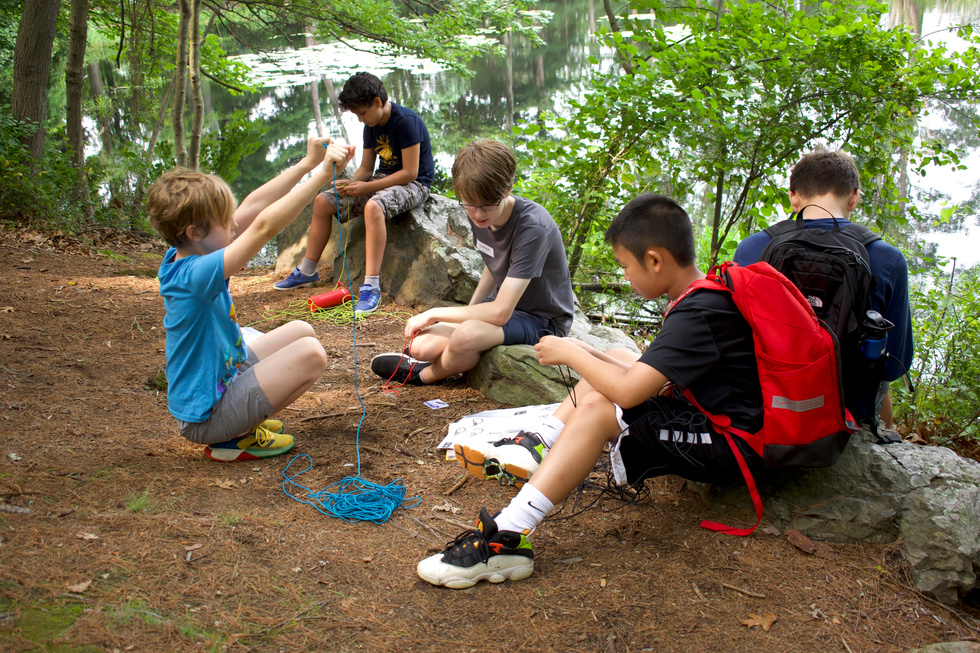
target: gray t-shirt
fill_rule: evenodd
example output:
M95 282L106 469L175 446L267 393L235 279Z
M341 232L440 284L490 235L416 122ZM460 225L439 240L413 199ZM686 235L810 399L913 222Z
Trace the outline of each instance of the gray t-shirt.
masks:
M474 242L497 286L488 299L495 296L505 278L530 279L530 283L518 303L516 309L549 319L558 336L566 336L572 324L574 299L567 262L560 232L552 217L541 205L515 195L515 203L510 218L500 229L478 228L471 222Z

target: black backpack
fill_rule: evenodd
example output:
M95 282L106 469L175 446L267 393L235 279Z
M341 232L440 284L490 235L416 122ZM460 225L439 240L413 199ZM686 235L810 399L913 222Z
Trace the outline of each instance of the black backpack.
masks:
M766 229L771 239L759 258L769 263L793 282L837 339L840 350L842 383L845 405L856 419L869 422L876 434L875 403L878 387L883 377L884 355L871 361L861 352L869 331L877 327L887 332L890 323L871 309L870 299L877 282L871 271L867 245L881 238L867 229L844 220L835 219L833 229L805 228L801 212Z

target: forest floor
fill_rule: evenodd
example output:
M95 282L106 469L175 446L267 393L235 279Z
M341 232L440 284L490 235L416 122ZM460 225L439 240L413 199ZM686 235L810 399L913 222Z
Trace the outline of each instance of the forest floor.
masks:
M914 591L898 546L831 545L828 557L808 556L772 527L740 539L698 529L708 510L680 479L668 476L649 483L650 497L632 505L587 489L535 532L535 574L527 580L455 590L434 587L416 577L415 564L473 524L481 506L500 509L515 490L469 478L436 449L451 423L466 414L501 407L462 383L384 393L368 366L372 355L402 347L401 325L411 311L385 300L381 311L358 324L356 360L351 325L312 322L331 361L323 377L283 416L297 443L291 454L258 462L223 464L206 459L202 448L179 437L157 380L164 365L163 305L154 273L165 249L159 242L120 232L94 232L75 238L0 228L0 420L4 435L0 467L0 650L101 651L596 651L897 652L943 641L979 640L980 610L975 599L953 611ZM350 522L322 514L284 494L282 471L299 454L289 473L313 466L295 481L317 491L356 473L380 485L401 479L417 506L397 510L386 523ZM267 331L294 305L312 292L275 293L270 269L244 271L230 283L240 322ZM751 513L735 511L723 519L751 524ZM357 439L362 410L355 392L355 371L366 414ZM441 398L449 407L432 410L422 402Z

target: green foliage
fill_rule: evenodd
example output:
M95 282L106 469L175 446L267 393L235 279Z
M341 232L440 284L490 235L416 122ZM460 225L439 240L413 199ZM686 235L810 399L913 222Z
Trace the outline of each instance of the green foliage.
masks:
M231 184L237 179L240 173L239 168L242 159L259 149L261 145L261 138L269 131L262 120L251 121L245 111L235 111L221 123L217 134L210 130L204 137L201 147L201 168L209 170Z
M970 442L975 447L980 437L980 393L975 380L980 377L980 275L976 269L949 275L937 269L919 276L924 282L910 290L915 333L916 359L910 374L913 382L914 392L899 383L892 383L897 421L907 425L932 443L963 445Z
M36 162L20 140L34 130L12 118L8 105L0 107L0 167L4 172L4 181L0 186L0 220L9 220L20 223L43 220L52 228L74 229L82 218L84 207L73 199L76 172L67 157L57 150L51 138L46 139L45 150L41 159Z
M127 511L136 513L145 512L150 510L152 503L150 496L150 489L148 486L142 493L130 495L125 502Z
M958 164L958 153L938 140L916 141L916 125L928 98L976 98L980 93L975 46L956 53L920 43L903 27L888 28L881 26L882 5L851 0L808 7L806 11L768 3L730 2L715 10L690 0L674 5L636 0L618 17L623 33L607 30L599 35L629 66L601 76L570 118L529 125L520 130L541 165L536 175L536 195L560 221L570 249L570 265L576 272L588 249L583 244L600 238L605 225L626 199L648 190L664 191L682 201L709 236L708 264L728 255L733 240L772 220L782 202L785 172L803 152L820 143L845 146L858 160L866 190L865 212L879 222L901 222L904 191L895 187L903 152L914 170L928 164ZM656 13L657 22L629 14L634 9L643 14Z

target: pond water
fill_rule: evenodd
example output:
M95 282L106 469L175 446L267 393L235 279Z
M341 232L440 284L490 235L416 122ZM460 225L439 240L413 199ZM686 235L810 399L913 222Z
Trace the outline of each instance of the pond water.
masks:
M481 57L470 63L474 73L469 79L423 59L367 54L340 44L305 46L301 35L271 55L239 55L252 69L255 80L263 85L263 91L235 97L214 89L212 98L217 111L245 110L252 120L263 119L268 129L259 151L241 161L241 176L233 185L241 198L281 169L284 152L296 152L299 143L317 133L310 82L317 82L324 134L360 146L361 127L351 113L343 113L341 122L336 118L323 80L329 80L338 92L347 78L361 69L379 74L393 100L418 112L429 128L437 169L437 185L451 166L453 152L473 138L498 136L512 127L535 119L542 110L567 115L572 100L582 97L594 67L589 57L599 60L598 69L607 70L614 65L612 51L599 46L593 36L597 22L605 22L602 6L593 0L543 0L537 7L554 13L540 33L545 43L536 47L521 37L503 41L504 57ZM960 124L937 109L923 123L924 129L949 132L954 139L970 144L966 170L928 170L924 177L912 177L914 200L924 214L935 215L952 204L977 205L980 194L980 144L974 123ZM980 222L975 211L960 212L953 224L937 229L922 227L920 238L935 245L940 256L956 258L958 267L980 264ZM945 41L950 48L963 46L945 28L971 20L978 11L974 8L952 10L947 7L922 10L911 23L932 41ZM893 10L888 20L902 14Z

